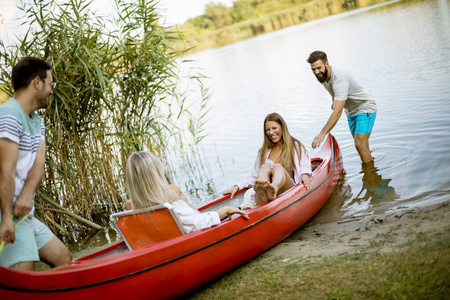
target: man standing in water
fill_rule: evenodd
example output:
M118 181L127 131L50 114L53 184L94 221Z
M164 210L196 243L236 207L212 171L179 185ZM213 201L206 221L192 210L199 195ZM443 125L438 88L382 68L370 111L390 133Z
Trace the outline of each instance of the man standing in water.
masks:
M376 117L377 108L373 96L366 91L355 79L351 74L343 70L329 65L326 53L319 51L313 51L310 55L307 61L311 66L312 71L318 80L332 96L332 109L333 111L326 124L318 135L314 139L312 143L312 148L318 147L325 137L333 128L341 116L343 109L345 110L350 130L354 139L354 143L363 163L367 163L373 160L369 147L369 139Z
M0 243L4 242L6 244L0 253L0 266L20 270L34 270L34 261L41 260L54 267L69 263L72 259L72 255L65 245L41 222L35 219L33 215L34 211L33 197L44 175L45 155L45 128L42 118L35 113L35 109L46 108L48 104L48 97L53 94L56 83L52 81L51 67L46 61L32 57L25 57L13 67L11 80L14 93L13 97L0 107Z

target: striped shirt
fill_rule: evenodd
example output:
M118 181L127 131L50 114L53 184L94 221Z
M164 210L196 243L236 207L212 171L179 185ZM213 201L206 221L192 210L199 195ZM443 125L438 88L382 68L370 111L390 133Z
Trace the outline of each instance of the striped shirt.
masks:
M12 98L0 106L0 139L4 138L18 144L19 147L18 160L16 168L15 183L15 189L13 203L14 203L21 192L29 171L35 162L37 151L41 140L45 140L45 126L42 118L33 111L29 117L24 111L20 103L13 98ZM32 214L34 211L34 206L31 212Z

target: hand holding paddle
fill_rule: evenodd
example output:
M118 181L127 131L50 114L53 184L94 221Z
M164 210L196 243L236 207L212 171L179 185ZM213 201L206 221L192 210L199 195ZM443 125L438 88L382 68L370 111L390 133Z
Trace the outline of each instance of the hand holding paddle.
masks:
M15 240L15 230L14 223L11 218L7 217L9 218L3 218L1 223L0 226L0 238L1 246L2 248L4 244L13 243Z

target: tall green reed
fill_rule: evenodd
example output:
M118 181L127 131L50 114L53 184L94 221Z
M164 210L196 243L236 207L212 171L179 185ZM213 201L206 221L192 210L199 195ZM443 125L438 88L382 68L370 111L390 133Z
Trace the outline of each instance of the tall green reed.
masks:
M130 1L116 0L116 12L113 18L100 17L90 10L92 1L82 0L70 0L61 4L51 1L32 0L31 4L22 4L21 8L30 27L17 45L7 46L0 44L0 86L3 92L11 96L10 75L12 66L23 56L36 56L48 60L53 66L53 78L58 84L46 110L41 112L46 124L46 176L36 196L37 216L56 230L66 234L73 231L86 229L85 225L63 214L45 201L45 197L52 199L69 210L87 219L103 223L111 212L123 209L123 201L126 196L124 170L127 157L136 150L148 149L165 159L169 144L192 145L200 141L204 135L201 128L206 118L208 94L201 81L201 75L196 75L192 78L197 85L198 95L189 94L177 87L179 80L177 59L184 51L174 50L172 46L175 41L182 42L179 34L160 25L159 16L155 7L157 1L149 0ZM201 98L200 104L192 106L192 98ZM185 135L184 128L188 128L189 135Z

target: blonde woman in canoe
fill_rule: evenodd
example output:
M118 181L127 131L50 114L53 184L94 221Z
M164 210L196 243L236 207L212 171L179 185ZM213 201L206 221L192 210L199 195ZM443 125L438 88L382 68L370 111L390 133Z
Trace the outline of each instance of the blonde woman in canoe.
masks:
M310 187L310 178L312 177L311 164L308 152L300 141L290 135L287 125L283 118L277 113L272 113L267 115L263 123L264 135L263 145L258 152L257 158L251 175L246 179L224 193L224 195L231 194L231 198L240 189L253 187L244 195L244 203L239 207L243 208L251 208L274 199L280 194L299 183L304 185L308 190Z
M128 193L131 199L125 205L127 209L140 209L164 203L170 203L177 214L180 218L183 228L188 233L207 228L220 224L221 218L226 215L230 216L236 212L248 220L248 215L243 211L233 207L224 207L215 212L200 212L187 202L186 198L175 184L169 184L165 176L165 172L164 167L160 160L153 154L147 151L140 151L132 154L128 159L126 169L126 176L128 189Z

